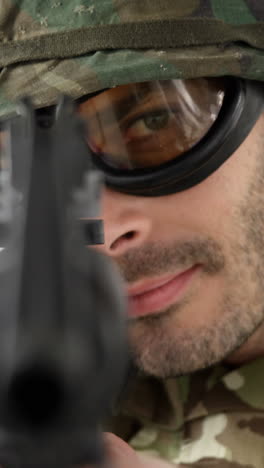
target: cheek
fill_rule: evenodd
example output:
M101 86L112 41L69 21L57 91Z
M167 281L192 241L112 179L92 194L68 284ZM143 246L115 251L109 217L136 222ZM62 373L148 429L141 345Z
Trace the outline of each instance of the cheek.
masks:
M250 181L252 179L253 165L246 156L246 151L238 151L230 158L215 172L201 183L186 191L171 195L157 198L149 201L148 212L153 220L153 231L156 241L161 240L157 238L158 234L163 240L171 238L172 232L178 237L187 236L187 240L189 236L198 235L204 235L217 237L222 236L229 236L235 228L234 217L241 202L245 198Z

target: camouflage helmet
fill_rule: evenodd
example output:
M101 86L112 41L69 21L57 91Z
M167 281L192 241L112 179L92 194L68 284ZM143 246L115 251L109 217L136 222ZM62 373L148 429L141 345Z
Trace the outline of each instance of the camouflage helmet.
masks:
M0 39L1 43L0 66L0 116L7 116L13 112L15 101L23 95L31 96L36 107L48 106L56 102L59 93L65 93L75 98L106 88L122 84L156 79L187 78L230 75L264 81L264 2L255 0L143 0L48 0L2 0L0 14Z

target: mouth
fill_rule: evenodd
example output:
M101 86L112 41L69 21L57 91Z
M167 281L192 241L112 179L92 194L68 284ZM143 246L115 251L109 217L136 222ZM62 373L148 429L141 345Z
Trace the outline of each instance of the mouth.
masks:
M190 268L179 273L160 278L156 278L134 286L128 289L128 314L130 318L137 318L159 313L167 308L171 305L178 303L190 284L196 272L201 269L201 265L195 265Z

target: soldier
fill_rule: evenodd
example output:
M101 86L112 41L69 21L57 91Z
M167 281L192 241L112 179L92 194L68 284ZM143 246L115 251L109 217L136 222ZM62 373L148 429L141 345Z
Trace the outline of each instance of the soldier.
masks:
M128 287L130 343L139 376L131 382L119 412L109 428L112 433L105 437L115 467L138 468L176 466L185 467L264 468L264 290L263 286L264 264L263 216L264 146L264 3L254 0L241 0L222 2L215 0L158 0L66 1L49 0L32 2L7 0L0 14L2 40L0 90L0 114L5 117L12 114L15 100L25 94L31 96L37 108L53 105L60 93L70 94L76 101L78 110L87 122L87 143L95 163L104 171L107 184L102 203L106 240L101 250L119 266Z

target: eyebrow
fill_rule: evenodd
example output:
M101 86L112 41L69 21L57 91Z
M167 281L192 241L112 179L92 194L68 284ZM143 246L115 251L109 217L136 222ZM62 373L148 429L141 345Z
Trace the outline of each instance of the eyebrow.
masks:
M130 92L128 96L124 96L113 100L111 105L106 105L99 110L98 114L104 118L105 121L109 113L109 109L113 109L118 121L122 120L140 101L140 99L146 99L149 95L153 93L153 89L148 86L142 86L141 89L136 87L137 91L136 93Z

